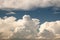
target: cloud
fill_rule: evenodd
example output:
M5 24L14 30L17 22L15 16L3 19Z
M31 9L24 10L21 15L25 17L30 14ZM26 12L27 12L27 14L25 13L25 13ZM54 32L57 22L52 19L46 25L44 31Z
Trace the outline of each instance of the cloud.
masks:
M59 33L60 29L60 21L55 21L53 22L46 22L40 25L40 29L38 30L40 30L39 34L42 38L49 39L47 38L52 39L57 37L59 37L55 35L60 35L60 31Z
M30 0L0 0L0 9L7 8L20 9L27 10L38 7L45 8L43 7L48 7L52 6L56 7L60 7L60 0L32 0L34 1Z
M50 40L55 39L56 39L60 38L60 21L58 21L46 22L40 25L40 20L39 19L31 18L30 15L25 15L21 18L23 19L20 19L16 20L16 18L12 16L10 17L5 16L4 18L0 18L0 39L14 39L16 38L19 39L17 38L22 39L52 39ZM40 27L40 28L39 29L39 27ZM39 30L39 31L38 32L38 30Z
M17 14L14 12L10 12L5 14L8 14L6 15Z
M12 16L10 17L6 17L6 16L2 19L1 17L0 20L0 30L1 36L0 34L1 39L6 39L13 38L11 39L16 38L21 38L22 39L23 38L28 39L32 38L33 40L35 38L38 32L37 30L39 27L39 22L40 24L39 19L36 19L32 18L28 15L24 15L23 18L16 21L16 18Z
M16 20L15 22L16 18L12 16L10 17L4 17L4 19L0 18L0 33L2 33L1 37L2 36L0 39L8 39L9 37L10 36L11 36L13 32L16 25Z
M20 25L17 27L16 27L14 35L12 37L24 39L24 38L27 39L35 39L36 35L37 35L38 31L37 31L39 27L38 24L39 26L39 21L40 20L36 19L31 20L33 19L28 15L24 15L22 20L18 20L18 21ZM20 23L21 23L22 24L20 24Z

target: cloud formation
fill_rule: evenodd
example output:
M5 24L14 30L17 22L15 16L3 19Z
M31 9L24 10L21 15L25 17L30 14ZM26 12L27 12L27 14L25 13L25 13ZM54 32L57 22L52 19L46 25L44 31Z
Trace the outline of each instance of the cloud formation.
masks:
M56 21L52 22L54 21L50 22L46 22L40 25L40 20L38 19L32 18L28 15L25 15L21 18L23 19L20 19L16 20L16 18L12 16L10 17L5 16L4 18L0 18L0 39L15 39L15 38L19 39L17 38L22 39L48 39L52 40L53 39L60 38L60 21ZM40 28L39 29L39 27L40 27ZM39 30L39 31L38 32L38 30Z
M24 38L28 39L33 38L31 39L35 38L36 34L37 36L38 31L37 31L39 27L40 26L38 26L40 22L39 23L39 19L36 19L32 18L28 15L24 15L23 18L16 21L16 18L12 16L10 17L6 17L2 18L4 19L0 18L0 27L1 39L6 39L13 38L11 39L16 38Z
M8 14L6 15L17 14L14 12L10 12L5 14Z
M41 8L46 7L55 6L56 7L60 7L60 0L32 0L34 1L30 0L0 0L0 9L7 8L8 8L21 9L27 10L37 7L43 7Z
M15 22L16 18L12 16L10 17L4 17L4 19L0 18L0 33L2 33L0 36L1 37L3 38L0 38L1 39L5 39L9 38L10 34L11 36L16 25L16 20Z
M46 22L41 25L40 24L40 28L39 31L40 29L39 35L42 35L40 36L47 39L50 38L48 39L52 39L59 36L56 35L60 35L60 31L59 33L60 29L60 21L56 21L54 22Z
M24 39L24 38L27 39L31 39L29 38L35 39L36 35L37 35L38 31L37 31L39 27L38 24L39 26L39 20L37 19L33 19L28 15L24 15L22 20L18 20L19 26L17 27L16 28L14 32L15 32L13 36L12 37Z

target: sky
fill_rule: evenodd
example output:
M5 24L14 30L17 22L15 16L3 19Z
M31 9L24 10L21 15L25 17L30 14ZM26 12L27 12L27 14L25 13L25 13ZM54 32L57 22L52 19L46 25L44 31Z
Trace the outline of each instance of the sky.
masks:
M42 39L40 38L45 39L53 39L60 38L60 36L57 35L60 35L60 31L59 33L60 29L60 0L32 0L34 1L30 0L0 0L0 35L1 39L15 39L13 38L22 39Z
M8 16L9 17L9 16L13 16L16 17L17 19L21 18L23 15L30 15L31 17L40 19L41 23L45 22L45 21L56 21L56 20L60 20L60 13L59 12L60 12L59 8L58 10L54 9L53 7L48 7L48 8L36 8L36 9L32 9L32 10L11 10L11 11L7 11L7 10L0 10L0 17L2 17L3 18L4 16ZM12 14L11 12L13 12ZM11 14L10 14L11 13ZM15 14L14 14L15 13Z

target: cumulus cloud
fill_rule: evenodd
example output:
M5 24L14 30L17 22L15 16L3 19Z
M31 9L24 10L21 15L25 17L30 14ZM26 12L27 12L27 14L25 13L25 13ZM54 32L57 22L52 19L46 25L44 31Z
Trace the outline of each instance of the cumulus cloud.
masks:
M49 39L47 38L52 39L58 37L60 37L56 35L60 35L60 31L59 33L60 29L60 21L56 21L54 22L46 22L41 25L40 24L40 28L39 31L40 29L39 36L40 34L42 38L44 38Z
M10 37L8 36L11 36L13 32L16 25L16 20L15 22L16 18L12 16L10 17L4 17L4 19L0 18L0 33L2 33L1 36L3 38L0 38L1 39L6 39Z
M23 19L20 19L16 20L16 18L12 16L10 17L5 16L4 18L0 18L0 39L15 39L15 38L19 39L17 38L22 39L42 39L40 38L44 39L48 39L52 40L53 39L60 38L60 21L56 21L52 22L54 21L50 22L46 22L40 25L40 20L38 19L32 18L28 15L25 15L21 18ZM40 28L39 29L39 27L40 27ZM39 30L39 31L38 32L38 30Z
M34 1L30 0L0 0L0 9L3 8L11 8L18 9L22 9L26 10L36 7L50 7L51 6L60 7L60 0L32 0Z
M4 19L0 18L0 30L1 36L0 34L1 39L6 39L13 38L11 39L16 38L23 38L28 39L33 38L31 39L35 38L38 32L37 29L40 27L38 26L40 22L39 23L39 19L36 19L32 18L28 15L24 15L23 18L16 21L16 18L12 16L10 17L6 17L2 18Z
M33 39L34 37L34 40L38 32L39 31L37 31L39 27L38 24L39 26L39 21L40 20L36 19L31 20L33 19L28 15L24 15L22 20L18 20L19 24L19 25L20 26L16 27L14 35L12 37L18 38L22 38L23 40L23 38L28 39L32 38ZM20 25L20 23L21 23L21 24Z

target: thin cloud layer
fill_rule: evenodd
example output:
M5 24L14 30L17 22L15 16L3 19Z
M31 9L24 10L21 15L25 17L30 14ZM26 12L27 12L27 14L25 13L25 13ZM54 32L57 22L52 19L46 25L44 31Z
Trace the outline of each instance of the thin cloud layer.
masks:
M43 7L41 8L45 7L49 7L52 6L56 7L60 7L60 0L32 0L34 1L30 0L0 0L0 9L6 8L10 8L19 9L27 10L37 7Z
M17 14L14 12L8 12L10 13L6 13L6 15Z

